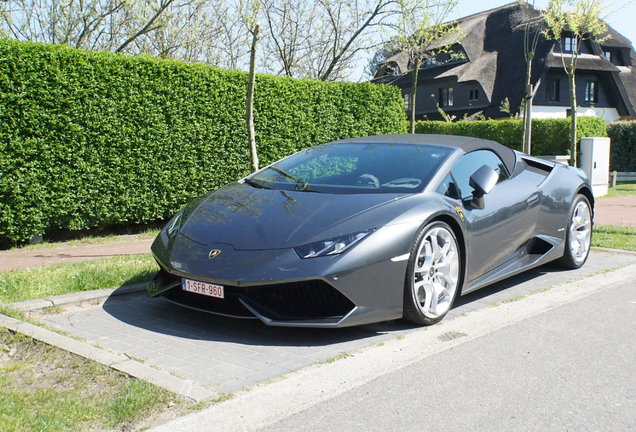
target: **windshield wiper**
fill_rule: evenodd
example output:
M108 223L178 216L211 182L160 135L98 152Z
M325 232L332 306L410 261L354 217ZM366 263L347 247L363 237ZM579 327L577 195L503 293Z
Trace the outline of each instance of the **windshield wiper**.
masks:
M263 189L270 189L270 188L263 184L255 181L249 178L245 178L244 181L246 183L256 188Z
M309 183L275 166L270 166L269 168L282 175L287 178L296 182L295 190L306 191L312 192L309 187Z

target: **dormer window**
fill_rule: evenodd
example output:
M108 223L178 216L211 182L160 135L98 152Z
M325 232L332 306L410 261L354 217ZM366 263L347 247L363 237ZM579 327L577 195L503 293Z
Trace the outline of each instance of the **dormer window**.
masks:
M603 47L603 58L608 61L615 65L620 66L625 66L624 59L624 55L620 49L607 48Z
M393 76L400 75L401 71L399 66L396 62L392 61L391 62L385 63L383 67L383 71L382 76Z
M563 40L563 51L569 53L573 53L577 51L577 39L572 37L564 37Z

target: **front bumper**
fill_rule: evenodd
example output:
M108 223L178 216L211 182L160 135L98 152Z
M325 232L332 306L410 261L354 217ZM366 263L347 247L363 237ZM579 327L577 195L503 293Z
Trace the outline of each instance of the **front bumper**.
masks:
M340 255L301 260L292 249L251 251L238 251L226 244L201 245L179 234L169 241L162 232L153 245L151 250L162 269L148 286L148 294L153 297L162 296L173 302L190 308L227 316L243 318L258 318L267 325L305 327L346 327L402 318L404 281L408 257L405 251L409 249L413 228L401 225L391 229L382 229L366 238L361 244ZM222 285L225 293L223 300L185 291L181 287L181 278ZM217 256L210 258L210 252L213 248L223 251Z
M150 283L148 287L149 294L160 292L163 297L175 303L194 309L237 318L258 318L269 325L301 325L337 325L356 309L355 305L345 296L329 284L321 280L313 280L281 283L247 287L223 285L225 296L221 299L185 291L181 286L181 278L161 270Z

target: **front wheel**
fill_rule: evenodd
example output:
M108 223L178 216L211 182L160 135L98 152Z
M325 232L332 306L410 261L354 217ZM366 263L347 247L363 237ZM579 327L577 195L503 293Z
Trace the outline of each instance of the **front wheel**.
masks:
M430 325L439 322L450 309L460 289L461 281L461 258L457 240L453 231L446 223L439 221L425 226L419 233L412 247L406 275L404 295L404 319L416 324Z
M587 198L582 195L576 195L572 203L568 218L568 226L566 227L565 246L564 256L557 263L568 269L578 269L585 263L589 255L592 236L592 215L591 206Z

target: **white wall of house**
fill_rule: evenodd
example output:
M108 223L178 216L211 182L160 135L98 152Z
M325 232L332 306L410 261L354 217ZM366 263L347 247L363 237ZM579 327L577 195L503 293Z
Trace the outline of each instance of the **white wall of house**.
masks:
M616 108L603 108L581 107L577 109L577 113L579 116L600 117L609 122L621 119ZM567 107L543 106L533 106L532 108L533 118L537 119L552 118L567 118Z

